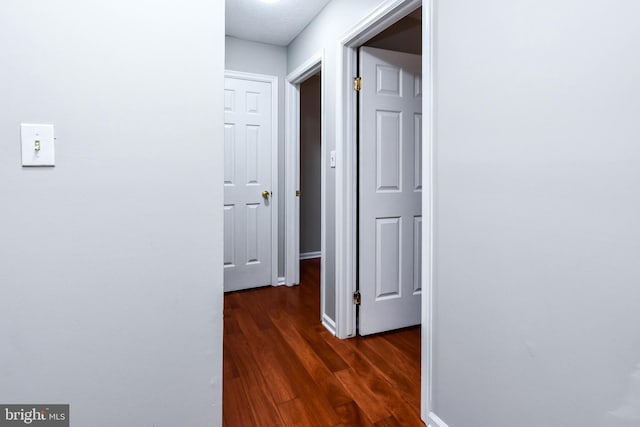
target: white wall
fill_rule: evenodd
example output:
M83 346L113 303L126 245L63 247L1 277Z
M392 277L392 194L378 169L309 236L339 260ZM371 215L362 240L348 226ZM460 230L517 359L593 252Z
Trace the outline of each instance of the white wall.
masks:
M0 403L70 403L72 426L221 426L222 278L222 112L224 52L224 3L198 0L181 2L68 0L3 0L0 4L0 327ZM57 127L57 167L27 170L20 165L20 122L51 123Z
M593 0L563 1L458 0L437 2L436 20L435 273L434 366L433 409L450 427L541 426L640 426L640 69L640 2L630 0L603 2Z
M229 70L271 75L278 77L278 160L279 164L278 189L273 191L278 193L278 210L279 214L278 223L278 277L284 276L285 241L284 237L285 187L285 174L284 161L285 147L284 143L285 133L284 129L285 123L285 80L287 73L287 52L286 47L243 40L233 37L225 36L225 67Z
M336 118L335 106L338 101L336 98L337 52L338 41L363 18L371 13L384 0L332 0L296 38L288 47L288 72L292 72L315 54L323 49L325 54L325 67L327 71L324 81L326 130L327 134L326 140L327 144L325 152L328 157L331 151L335 150ZM326 232L326 252L325 256L326 276L326 283L325 304L328 317L335 321L335 250L336 246L335 231L335 169L330 167L329 158L324 160L327 166L326 173L326 196L325 200Z

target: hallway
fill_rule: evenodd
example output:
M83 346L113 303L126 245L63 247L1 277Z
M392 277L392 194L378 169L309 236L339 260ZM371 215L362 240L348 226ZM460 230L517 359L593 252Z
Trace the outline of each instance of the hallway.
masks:
M224 300L224 331L223 418L225 427L279 426L423 426L419 416L420 398L420 328L416 327L368 337L340 340L331 335L319 322L319 259L301 262L301 285L294 287L268 287L225 294Z

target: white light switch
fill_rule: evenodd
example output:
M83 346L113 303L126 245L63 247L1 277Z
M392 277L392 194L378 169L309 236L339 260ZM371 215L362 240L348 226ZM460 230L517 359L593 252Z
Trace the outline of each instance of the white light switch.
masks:
M330 154L330 166L331 168L335 168L336 166L336 151L331 151Z
M22 161L22 166L55 166L54 134L54 126L41 124L21 124Z

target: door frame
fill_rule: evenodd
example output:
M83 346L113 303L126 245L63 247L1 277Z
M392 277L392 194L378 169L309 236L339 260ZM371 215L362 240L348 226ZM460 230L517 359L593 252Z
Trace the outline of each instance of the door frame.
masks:
M278 76L243 72L225 69L224 77L257 82L265 82L271 84L271 107L272 145L271 150L272 154L271 183L271 190L272 194L271 203L271 284L275 286L278 282L278 195L278 138L279 134L278 127Z
M324 48L303 62L300 66L287 75L285 83L285 130L285 258L285 283L290 286L300 283L299 265L300 261L299 241L300 233L300 222L299 199L296 195L300 182L300 84L316 73L321 73L321 192L321 260L320 273L321 303L321 322L331 333L335 335L335 322L327 315L325 294L326 288L326 262L325 258L326 248L326 137L325 91L326 82L325 59Z
M422 31L423 139L423 180L422 213L424 223L422 239L422 305L421 314L422 322L421 391L421 416L427 425L446 426L433 412L432 387L433 335L433 262L434 216L433 204L434 196L434 147L435 131L434 127L435 105L434 81L435 77L435 0L387 0L365 17L339 40L337 50L336 103L336 148L339 161L336 173L336 334L340 339L356 335L356 307L353 303L353 294L356 289L357 255L357 132L356 124L357 112L357 94L352 89L352 79L356 76L357 64L357 48L368 40L422 5Z
M357 177L357 92L352 89L352 79L357 75L358 48L368 40L421 6L421 0L388 0L381 5L362 20L339 41L338 58L338 70L336 94L337 103L336 108L336 148L338 158L342 160L336 172L336 312L337 337L344 338L356 336L356 307L353 303L353 295L356 289L357 265L357 208L358 204Z

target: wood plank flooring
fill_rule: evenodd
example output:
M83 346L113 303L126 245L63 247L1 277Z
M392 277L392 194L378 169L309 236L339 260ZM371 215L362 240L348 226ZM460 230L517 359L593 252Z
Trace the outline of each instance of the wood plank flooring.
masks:
M361 337L345 340L336 339L320 323L319 259L303 261L301 265L301 285L296 287L268 287L225 294L224 325L223 418L225 427L302 426L334 427L343 426L385 427L390 426L424 426L419 416L420 398L420 328L416 327L369 337Z

